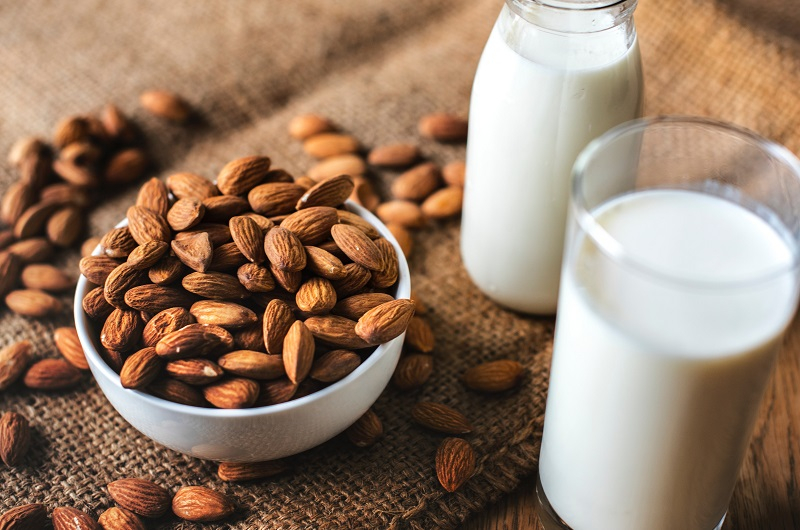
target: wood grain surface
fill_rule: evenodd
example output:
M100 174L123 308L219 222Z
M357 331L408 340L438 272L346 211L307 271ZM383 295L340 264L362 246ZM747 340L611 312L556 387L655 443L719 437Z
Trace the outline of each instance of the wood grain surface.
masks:
M730 505L728 515L723 530L800 530L800 319L796 318L786 336L770 383L765 394L756 426ZM509 496L469 520L462 526L462 530L509 530L522 529L541 530L535 507L535 477L529 477Z

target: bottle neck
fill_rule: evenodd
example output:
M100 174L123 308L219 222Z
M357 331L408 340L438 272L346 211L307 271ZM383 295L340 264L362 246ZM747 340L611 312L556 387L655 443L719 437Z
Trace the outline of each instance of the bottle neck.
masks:
M511 11L528 22L547 30L564 33L592 33L608 30L630 22L638 0L506 0L506 4Z

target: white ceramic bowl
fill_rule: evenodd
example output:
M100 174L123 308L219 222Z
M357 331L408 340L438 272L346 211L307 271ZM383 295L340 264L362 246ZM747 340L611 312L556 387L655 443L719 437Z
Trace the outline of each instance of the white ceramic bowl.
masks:
M122 388L118 375L102 359L97 348L99 339L82 307L82 299L93 286L81 275L77 285L74 307L74 315L77 331L90 368L102 391L115 409L135 428L153 440L172 449L201 459L244 462L269 460L296 454L316 446L336 436L359 418L376 400L388 383L400 356L404 334L380 346L355 370L345 378L319 391L299 399L266 407L232 410L192 407L167 401L143 392ZM407 263L394 237L374 215L349 201L346 208L369 220L395 247L400 262L396 298L410 297L410 276Z

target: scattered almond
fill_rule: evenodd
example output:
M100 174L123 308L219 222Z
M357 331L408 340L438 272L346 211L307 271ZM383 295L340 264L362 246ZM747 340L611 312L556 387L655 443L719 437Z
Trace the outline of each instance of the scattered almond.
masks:
M469 442L460 438L446 438L441 442L436 455L436 466L437 476L441 485L449 492L453 493L472 477L475 471L476 460L474 451Z
M24 373L31 358L32 344L28 341L21 341L12 344L0 350L0 392L4 391L10 387Z
M521 381L524 374L524 368L519 362L510 360L498 360L481 364L467 370L462 376L463 383L470 389L485 392L501 392L509 390L517 386Z
M78 337L77 330L73 327L59 327L54 332L54 341L56 346L59 351L70 364L81 370L88 370L89 366L84 353L82 346Z
M441 172L438 166L434 163L428 162L419 165L399 175L392 183L391 190L394 197L401 200L422 201L440 187L442 182Z
M420 134L424 137L444 142L458 142L466 140L468 127L467 121L463 119L448 113L437 112L423 116L418 123L418 129Z
M316 158L322 159L333 156L357 152L359 148L358 141L352 136L336 133L326 132L313 135L305 139L303 143L303 148L306 153Z
M63 306L59 300L44 292L36 289L23 289L9 292L5 297L5 301L8 308L20 315L38 318L54 314L60 312Z
M103 530L99 523L94 520L94 519L84 512L70 507L56 507L52 513L52 523L55 530Z
M397 167L409 166L419 158L420 154L418 147L412 144L397 143L399 144L390 144L378 146L371 150L367 159L370 164L378 166Z
M373 410L369 409L352 425L345 431L346 436L352 443L358 447L368 447L375 444L383 435L384 431L381 420Z
M26 504L12 508L0 515L0 529L5 530L38 530L47 527L49 522L46 507L42 504Z
M142 107L154 115L174 122L183 123L191 116L191 108L186 100L174 92L163 90L148 90L140 95L139 101Z
M194 522L211 522L218 521L232 515L235 510L235 505L228 497L223 494L202 486L188 486L180 488L172 500L172 510L175 515L182 519Z
M170 508L171 496L167 490L149 480L137 478L123 478L110 483L107 486L110 496L120 506L138 515L150 518L160 517Z
M421 207L423 214L429 218L438 219L451 217L460 213L462 209L463 199L463 188L455 186L451 186L439 190L430 195L422 204Z
M433 371L433 356L422 354L408 354L402 356L398 362L392 377L392 381L395 387L401 390L409 390L417 388L423 385L430 377Z
M466 434L472 432L473 428L466 416L452 408L442 404L427 401L415 404L412 410L412 417L420 424L430 429L447 434Z
M291 468L286 460L277 460L247 463L227 462L220 463L217 474L221 480L228 482L240 482L268 478L285 472Z
M300 140L304 140L312 136L320 133L333 131L335 127L327 118L314 114L305 114L297 116L290 121L288 128L289 134L294 138Z
M123 508L116 507L112 507L101 514L98 521L104 530L145 530L146 528L143 522L137 515L130 511Z
M80 371L63 359L43 359L34 363L27 371L23 379L25 386L32 389L50 391L67 389L76 386L81 380L82 376Z
M24 457L30 449L31 441L31 435L28 420L23 416L15 412L6 412L0 419L0 458L7 466L14 467L20 465Z
M454 161L445 165L442 170L442 175L444 180L448 186L457 186L463 188L465 183L465 161Z

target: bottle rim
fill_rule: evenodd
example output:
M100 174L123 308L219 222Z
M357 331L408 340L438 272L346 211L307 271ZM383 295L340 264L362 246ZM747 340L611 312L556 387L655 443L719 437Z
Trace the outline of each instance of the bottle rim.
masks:
M506 0L506 4L511 11L527 21L548 29L565 33L594 33L612 28L629 21L638 3L638 0ZM579 22L578 29L574 29L575 22Z

